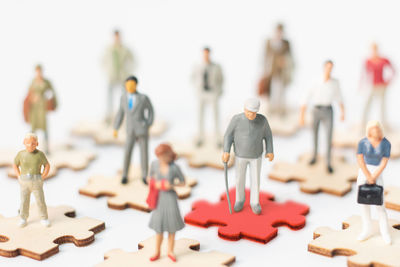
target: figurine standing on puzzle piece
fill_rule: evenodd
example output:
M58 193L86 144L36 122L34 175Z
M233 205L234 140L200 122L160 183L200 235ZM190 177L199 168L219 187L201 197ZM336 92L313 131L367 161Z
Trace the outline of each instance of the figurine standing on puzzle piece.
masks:
M114 89L118 89L119 94L123 89L123 85L125 80L129 75L132 71L133 67L133 57L131 51L121 43L121 38L119 30L114 30L114 43L108 47L105 53L103 60L103 64L107 75L108 81L108 86L106 116L106 122L111 123L112 116L113 112L113 101Z
M46 117L48 111L52 111L56 109L57 105L57 101L54 90L49 80L44 79L41 65L38 65L35 67L36 75L31 84L27 95L24 101L24 115L25 121L31 124L31 128L32 132L36 132L38 130L42 130L44 133L45 141L45 145L44 147L47 154L48 152L48 142L49 138L48 136L47 121Z
M285 89L292 80L293 72L293 59L291 53L290 44L288 40L284 39L284 28L283 24L277 24L275 31L275 36L267 41L266 48L264 77L260 80L258 95L268 98L268 113L281 115L285 115L286 111L285 96Z
M160 251L163 238L163 232L168 232L168 257L175 262L176 260L174 252L175 237L175 233L183 228L184 224L177 201L178 197L174 189L175 186L180 186L185 184L185 179L179 167L174 162L177 156L170 146L167 144L160 144L155 151L158 160L152 162L149 175L150 179L150 184L154 183L156 188L159 192L156 209L152 213L149 227L156 232L156 252L154 256L150 258L151 262L160 259ZM179 180L179 184L174 183L177 178Z
M234 208L235 212L242 211L245 201L245 185L247 165L249 165L250 171L250 181L251 187L250 204L252 209L255 214L261 214L261 207L259 202L260 175L263 150L263 142L265 142L265 147L266 153L265 157L272 161L274 157L273 150L273 142L272 133L266 117L258 113L260 106L260 100L252 98L245 101L244 113L237 114L233 117L225 133L224 138L222 161L229 162L231 146L234 146L236 170L236 202Z
M395 72L393 67L390 61L386 58L380 56L377 43L373 43L371 46L371 57L367 59L364 65L364 69L361 82L364 82L366 89L369 90L369 95L366 102L362 115L362 127L365 128L371 106L373 99L379 98L380 103L381 117L380 119L383 126L386 128L387 126L385 111L386 106L385 101L385 96L388 85L390 84L394 76ZM388 69L390 74L385 77L384 73L386 74Z
M199 146L203 145L205 137L204 122L204 109L207 104L211 105L214 114L215 130L215 137L214 137L217 141L217 145L220 146L220 141L218 140L220 137L219 110L219 100L222 94L223 77L222 70L219 64L211 61L210 54L211 53L210 48L207 47L203 49L203 62L197 66L194 70L192 74L192 79L195 86L197 90L199 105L198 114L198 123L199 130L197 144Z
M391 144L384 136L380 123L376 121L371 121L367 123L366 132L366 137L361 140L358 145L357 158L358 164L360 168L357 180L357 185L359 186L365 186L365 184L383 186L383 181L382 174L390 157ZM387 214L383 202L383 188L380 189L380 197L381 203L376 206L379 216L379 224L382 237L387 244L391 244ZM360 205L362 209L362 218L363 226L362 231L357 240L363 241L369 238L373 234L372 229L372 223L370 211L370 205L364 204L360 204ZM361 191L360 187L359 188L359 195ZM360 203L360 194L358 199ZM371 191L373 188L369 188Z
M340 105L341 113L341 120L343 121L345 116L343 100L338 81L330 76L331 74L333 66L333 62L329 60L324 63L324 71L322 79L314 84L307 92L302 104L300 114L300 125L304 125L305 115L308 103L311 102L313 106L313 121L312 125L313 133L313 142L314 146L313 157L310 162L310 166L316 163L318 151L318 138L319 126L321 122L325 125L327 132L327 168L329 173L333 173L333 169L331 165L331 150L332 144L333 122L333 109L332 105L335 101Z
M125 86L125 90L121 97L120 106L115 118L114 127L114 137L118 137L118 131L123 121L125 114L126 116L126 132L127 130L124 158L122 177L122 183L125 184L128 182L128 176L132 153L136 141L139 143L141 159L141 170L143 182L146 183L146 179L148 171L148 150L149 128L153 124L154 114L153 107L149 98L145 95L137 92L137 85L138 81L135 76L131 76L126 79Z
M33 133L28 133L24 139L25 150L20 151L15 158L13 167L20 183L21 195L20 218L19 227L24 227L27 223L27 219L29 215L30 201L30 196L33 192L37 203L41 218L41 223L47 227L51 225L48 219L47 207L45 201L43 190L43 180L49 174L50 166L44 153L37 149L38 143L37 136ZM43 172L41 171L43 166Z

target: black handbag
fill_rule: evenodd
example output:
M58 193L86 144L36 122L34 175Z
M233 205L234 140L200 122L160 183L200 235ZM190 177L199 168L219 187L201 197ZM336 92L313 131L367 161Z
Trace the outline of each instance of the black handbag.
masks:
M363 184L358 187L358 197L357 201L359 204L376 205L382 205L383 203L383 195L384 191L382 186L375 184Z

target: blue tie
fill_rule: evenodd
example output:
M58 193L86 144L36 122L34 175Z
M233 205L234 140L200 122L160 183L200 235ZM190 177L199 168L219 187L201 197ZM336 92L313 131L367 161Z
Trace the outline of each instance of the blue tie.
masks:
M133 97L130 97L128 103L129 110L132 110L133 106Z

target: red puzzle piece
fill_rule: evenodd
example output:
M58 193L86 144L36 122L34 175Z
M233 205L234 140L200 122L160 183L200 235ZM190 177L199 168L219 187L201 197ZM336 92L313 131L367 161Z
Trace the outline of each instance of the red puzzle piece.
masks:
M239 240L242 238L247 239L265 244L275 237L278 231L276 227L284 225L295 231L304 227L306 221L305 216L309 211L309 206L292 201L288 201L282 204L273 201L274 196L268 193L260 192L260 204L263 212L259 215L255 215L252 211L249 203L250 195L250 191L246 189L246 201L243 209L241 212L229 214L228 204L226 198L226 194L221 194L221 201L215 204L212 204L206 201L197 201L192 206L192 211L185 216L185 222L189 224L207 228L211 226L219 226L218 233L219 237L229 240ZM232 210L235 202L235 189L231 189L229 194L232 202Z

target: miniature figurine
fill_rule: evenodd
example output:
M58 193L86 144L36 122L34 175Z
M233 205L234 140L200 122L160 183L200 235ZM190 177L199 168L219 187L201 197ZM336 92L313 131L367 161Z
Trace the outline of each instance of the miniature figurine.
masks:
M55 92L49 80L45 79L43 76L42 66L40 65L35 66L36 75L31 84L27 95L24 101L24 115L25 121L31 124L31 131L35 133L38 130L42 130L44 133L45 142L44 149L46 153L49 153L48 144L49 138L47 124L47 120L46 116L48 111L52 111L56 109L57 105L57 101L56 97Z
M276 114L282 116L286 114L287 110L285 100L285 96L286 88L292 80L293 72L293 59L291 53L290 44L288 40L284 39L284 24L277 24L275 31L275 36L271 39L267 40L264 71L264 76L260 82L258 95L267 98L268 108L268 114Z
M148 150L149 128L153 124L154 114L153 107L149 98L145 95L138 92L137 89L138 80L135 76L131 76L126 79L125 86L125 90L121 97L120 106L115 118L113 137L118 138L118 131L123 121L125 114L126 116L126 124L127 138L125 146L122 180L122 184L126 184L128 181L127 176L128 176L132 153L136 140L139 144L141 157L141 170L143 182L146 183L146 179L148 171Z
M386 109L385 97L388 85L390 84L394 76L395 71L390 61L386 58L380 56L378 46L375 42L371 46L371 57L367 59L364 65L364 69L361 81L365 84L369 92L369 95L362 114L362 124L363 128L365 128L371 106L373 99L379 98L380 104L381 118L381 122L384 128L388 127L386 120L385 107ZM388 75L385 77L384 73L387 74L387 70L389 70Z
M114 34L114 43L108 47L106 51L103 59L103 63L106 73L108 77L108 85L106 117L106 122L111 123L112 118L114 110L113 109L114 90L118 88L118 93L122 92L125 79L127 78L132 71L134 66L133 61L133 56L131 51L121 43L121 36L119 31L115 29Z
M178 198L177 194L173 188L177 186L183 186L185 183L185 179L178 165L175 164L176 154L168 144L161 144L155 149L155 153L158 159L152 162L149 175L149 181L154 178L155 186L159 191L158 199L156 208L152 212L149 227L156 232L156 254L149 259L154 262L160 258L160 250L163 239L163 232L168 232L168 256L172 261L176 262L176 258L174 253L175 233L183 228L185 225L181 216L177 200ZM179 179L179 183L174 182Z
M386 167L390 157L391 145L389 141L384 136L382 128L378 121L371 121L367 123L366 132L366 137L361 140L358 145L357 158L358 164L360 168L357 180L357 185L360 186L367 184L371 185L375 184L383 187L383 181L382 174ZM391 237L389 232L389 228L387 214L383 202L383 189L382 187L381 198L381 205L376 205L379 216L379 221L380 231L383 239L387 244L391 244ZM362 211L362 219L363 225L361 233L358 238L358 240L363 241L369 238L373 234L370 210L370 205L360 204Z
M37 149L38 143L37 135L33 133L27 133L24 139L25 150L20 151L14 159L13 169L18 177L21 191L21 204L19 212L21 218L19 222L19 226L22 227L26 226L29 214L30 202L30 196L32 192L34 194L40 215L42 224L47 227L51 226L48 218L47 207L45 201L43 190L43 179L47 177L50 169L50 165L44 153Z
M204 109L207 104L211 105L214 114L215 130L215 138L217 141L217 146L221 146L220 140L219 109L219 100L222 94L223 76L222 70L220 65L212 61L210 57L211 50L207 46L203 50L203 62L197 66L194 70L192 74L192 79L195 86L197 90L199 105L198 114L198 125L199 133L197 143L198 146L202 146L204 142L205 135L204 124Z
M318 138L319 126L321 122L325 125L327 132L327 149L326 153L327 169L329 173L333 173L333 169L331 165L331 150L332 144L333 122L333 109L332 105L335 101L340 105L341 115L341 120L343 121L345 117L345 111L341 92L338 80L331 77L332 67L333 69L333 63L331 60L327 60L324 64L324 70L322 79L309 88L304 98L300 113L300 125L304 125L305 115L308 102L312 102L313 108L313 122L312 126L313 130L313 143L314 147L313 156L309 164L313 165L317 162L318 144Z
M247 165L249 165L250 170L251 188L250 202L252 210L255 214L261 214L261 207L259 203L260 176L263 148L263 140L265 144L266 153L265 157L272 161L274 157L273 150L273 142L272 133L266 117L258 113L260 106L260 100L252 98L245 101L244 113L237 114L232 119L225 133L224 138L222 161L225 163L229 161L231 146L234 146L236 170L236 202L234 206L234 211L238 212L242 210L245 202L245 185Z

